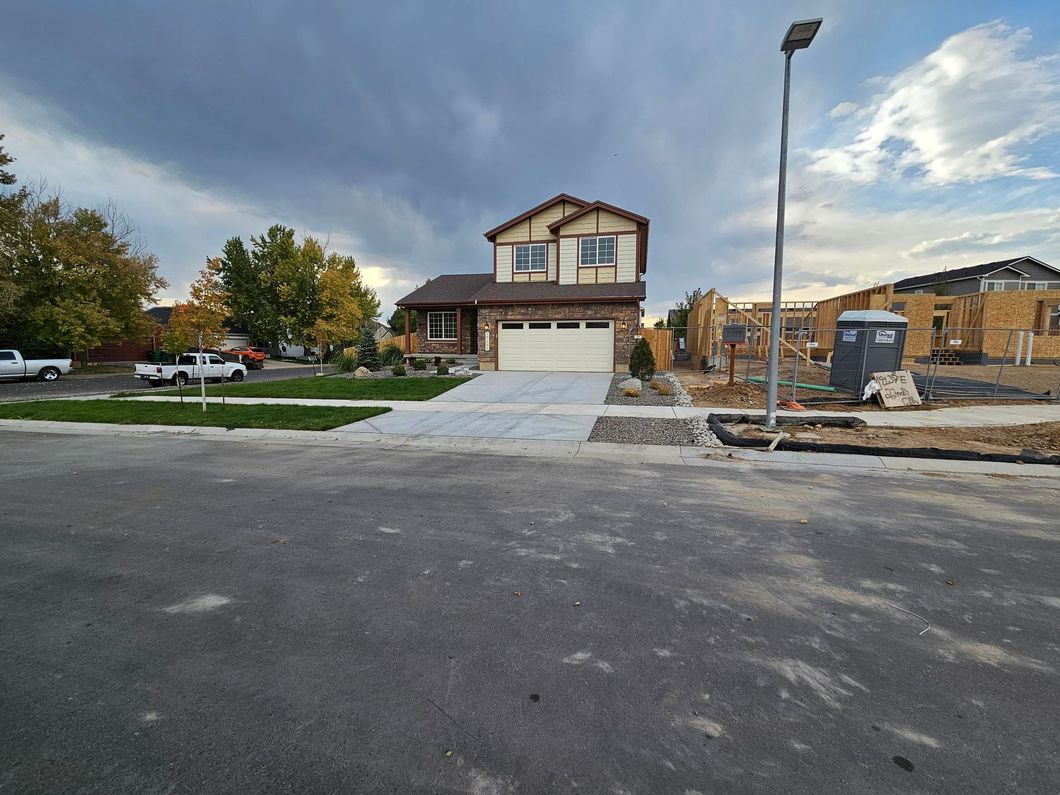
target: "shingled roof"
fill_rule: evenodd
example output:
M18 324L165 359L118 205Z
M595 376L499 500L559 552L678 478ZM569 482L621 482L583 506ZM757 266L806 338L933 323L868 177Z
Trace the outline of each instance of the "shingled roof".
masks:
M442 275L395 302L397 306L413 308L420 306L495 304L599 302L639 301L645 298L645 282L593 284L557 284L550 282L493 282L493 273Z
M997 271L1009 267L1019 270L1013 266L1019 263L1028 260L1060 272L1059 270L1030 256L1024 256L955 269L941 271L919 276L909 277L894 283L894 289L905 289L941 283L945 283L992 274Z

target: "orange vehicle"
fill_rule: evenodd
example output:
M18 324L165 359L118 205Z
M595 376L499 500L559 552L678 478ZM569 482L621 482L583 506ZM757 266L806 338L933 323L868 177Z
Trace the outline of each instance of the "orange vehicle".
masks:
M238 346L222 351L222 353L238 357L241 362L254 369L259 369L263 367L266 356L265 351L259 348L255 348L246 346Z

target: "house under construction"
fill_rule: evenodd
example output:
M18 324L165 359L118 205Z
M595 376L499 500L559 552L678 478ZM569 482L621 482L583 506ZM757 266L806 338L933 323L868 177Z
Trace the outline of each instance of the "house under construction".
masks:
M1018 339L1034 337L1034 354L1038 360L1060 358L1060 270L1032 257L1022 257L906 279L818 301L785 302L781 305L782 351L784 356L800 356L807 360L829 361L833 350L837 321L844 311L878 309L906 316L910 325L905 344L905 358L916 362L940 361L945 364L991 364L1014 358ZM712 288L690 310L684 348L696 365L716 361L721 354L721 328L730 322L749 326L747 356L765 359L768 353L772 302L733 302Z

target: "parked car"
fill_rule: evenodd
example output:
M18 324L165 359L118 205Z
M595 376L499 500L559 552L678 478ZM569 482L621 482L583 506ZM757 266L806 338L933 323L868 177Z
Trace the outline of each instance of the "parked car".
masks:
M11 349L0 349L0 379L18 379L35 378L39 380L49 382L57 380L60 376L71 372L72 366L72 359L25 359L19 351Z
M223 379L238 382L244 380L247 370L246 365L226 361L216 354L202 353L190 353L179 356L174 364L139 363L135 365L135 374L138 378L148 381L153 388L166 384L185 385L190 381L198 381L201 377L209 381L218 382ZM200 375L200 359L202 369Z
M238 361L245 364L251 369L259 369L263 368L266 357L266 353L263 349L246 346L236 346L221 352L224 354L237 357Z

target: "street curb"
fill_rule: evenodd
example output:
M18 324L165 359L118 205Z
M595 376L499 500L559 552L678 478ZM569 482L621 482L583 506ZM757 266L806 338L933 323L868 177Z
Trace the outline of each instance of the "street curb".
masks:
M853 455L775 451L771 453L740 448L707 448L686 446L636 445L596 442L515 440L472 437L410 436L375 433L265 429L229 429L213 427L103 424L0 419L0 431L81 436L105 436L179 439L228 442L393 450L427 451L557 459L586 459L607 460L619 465L670 465L751 471L765 467L803 471L808 469L882 471L889 474L930 472L960 475L996 475L1060 479L1060 467L1035 467L1006 463L889 458L872 455Z

